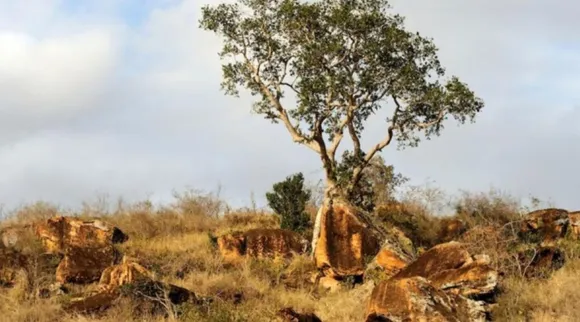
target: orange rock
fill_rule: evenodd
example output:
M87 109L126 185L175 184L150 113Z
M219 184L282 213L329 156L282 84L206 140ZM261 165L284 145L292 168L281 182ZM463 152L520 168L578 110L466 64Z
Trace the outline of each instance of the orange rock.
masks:
M100 289L109 289L121 286L123 285L135 283L143 281L153 280L154 278L153 274L147 269L136 262L131 261L126 257L124 257L122 263L118 265L110 266L102 272L99 282Z
M388 247L384 247L379 253L376 258L377 263L389 276L393 276L400 271L405 267L406 267L409 261L405 258L403 258L400 254Z
M65 253L67 248L72 247L88 247L93 248L110 246L112 244L125 242L128 238L123 232L116 227L110 226L100 220L88 221L83 221L77 218L57 216L49 219L44 223L37 226L36 233L43 243L48 252L56 252Z
M102 273L106 268L112 265L116 262L119 255L112 245L107 247L84 248L80 247L69 247L66 252L64 257L58 266L56 272L56 280L60 283L90 283L99 280Z
M325 276L336 277L355 276L359 276L363 275L369 258L374 258L378 253L385 235L377 230L363 213L348 205L346 203L335 200L331 208L324 205L321 210L320 232L315 247L314 256L317 267L323 271Z
M259 258L270 257L289 257L295 254L301 254L307 252L308 242L298 234L289 230L279 229L253 229L245 232L239 232L220 236L217 241L220 252L225 261L230 263L234 263L246 256Z
M464 244L456 242L450 242L435 246L421 255L414 262L410 264L393 277L393 279L400 279L418 276L426 278L432 282L432 285L439 289L466 296L491 294L496 290L498 277L498 273L489 266L489 258L486 256L478 256L472 257L466 249Z
M536 241L535 239L543 244L550 244L565 236L569 223L568 211L556 208L548 208L531 212L526 215L526 218L523 222L520 231L520 236L531 241Z
M366 321L430 321L435 322L458 321L485 321L485 308L483 303L470 300L462 296L445 292L431 285L427 279L420 277L406 278L382 281L374 288L367 306L366 315Z

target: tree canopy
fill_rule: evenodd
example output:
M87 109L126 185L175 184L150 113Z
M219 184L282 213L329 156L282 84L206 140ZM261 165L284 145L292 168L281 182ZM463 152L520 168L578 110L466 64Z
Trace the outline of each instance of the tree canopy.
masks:
M294 141L306 146L320 155L330 190L347 194L354 189L361 177L364 169L375 155L394 140L400 148L417 146L422 137L429 138L440 134L447 119L452 118L461 123L473 120L484 104L465 83L455 76L447 77L437 55L438 50L432 40L405 29L404 18L391 12L388 0L324 0L312 1L288 0L239 0L235 2L203 7L200 27L213 32L222 37L223 81L221 85L226 94L237 95L240 88L245 88L258 98L253 104L253 110L275 123L282 122ZM367 119L381 109L388 109L384 137L367 149L363 149L360 138ZM352 168L348 180L338 180L340 163L335 155L346 132L352 143L352 149L345 154Z

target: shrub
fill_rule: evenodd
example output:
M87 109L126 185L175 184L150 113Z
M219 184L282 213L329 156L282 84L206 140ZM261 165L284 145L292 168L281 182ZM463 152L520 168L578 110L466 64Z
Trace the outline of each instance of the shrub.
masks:
M302 173L298 173L288 177L284 180L273 185L273 191L266 193L266 197L270 206L280 218L280 228L287 229L298 232L302 232L309 227L309 215L305 212L306 204L311 196L311 192L304 189L304 178Z

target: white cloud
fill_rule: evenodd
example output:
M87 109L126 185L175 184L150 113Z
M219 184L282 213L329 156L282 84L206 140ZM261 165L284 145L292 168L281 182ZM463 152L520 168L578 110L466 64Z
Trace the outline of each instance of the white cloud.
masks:
M47 199L73 204L99 191L135 198L151 193L165 197L171 189L187 186L210 189L221 181L228 199L249 201L250 190L260 198L272 183L298 170L310 175L320 166L318 158L307 149L292 143L282 126L270 124L260 116L250 114L250 99L225 97L219 90L221 71L218 55L220 40L212 34L198 29L201 2L192 0L166 2L151 10L138 27L123 26L123 20L106 15L116 11L111 3L93 5L98 15L91 15L84 11L63 13L58 2L37 2L40 6L31 11L23 10L17 1L0 3L0 166L7 174L0 179L0 201ZM458 74L488 103L477 123L458 128L450 124L441 137L424 143L418 148L399 152L391 146L382 155L399 170L419 182L429 176L451 192L461 188L484 190L491 184L524 196L530 193L546 198L551 197L565 207L580 207L573 192L579 178L574 169L580 158L574 151L580 132L575 125L578 115L580 49L575 31L580 24L573 13L578 5L572 2L514 1L469 2L456 0L428 1L393 0L394 10L406 16L408 27L433 38L440 49L441 59L450 74ZM382 119L375 119L363 141L369 145L384 134Z

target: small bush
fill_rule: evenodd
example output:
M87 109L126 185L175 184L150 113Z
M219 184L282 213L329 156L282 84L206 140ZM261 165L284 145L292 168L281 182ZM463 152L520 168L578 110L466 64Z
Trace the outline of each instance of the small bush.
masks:
M310 217L305 210L306 204L311 197L311 192L306 190L304 186L304 178L302 173L298 173L288 177L284 181L273 184L273 191L265 194L269 205L280 217L280 228L287 229L298 232L302 232L309 227Z

